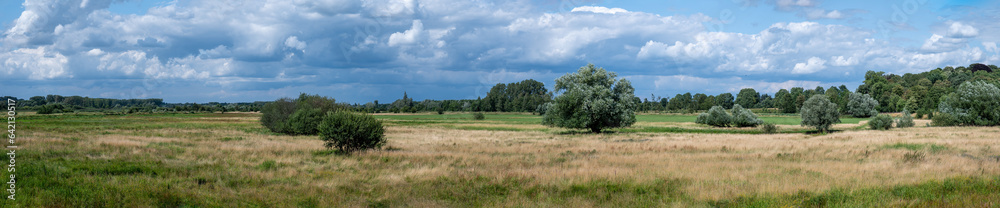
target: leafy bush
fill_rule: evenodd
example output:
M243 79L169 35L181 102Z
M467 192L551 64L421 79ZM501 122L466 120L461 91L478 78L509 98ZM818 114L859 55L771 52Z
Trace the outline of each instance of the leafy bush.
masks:
M61 104L57 103L53 104L49 104L38 107L37 111L35 112L38 114L50 114L55 113L72 112L72 109L67 108Z
M435 110L438 112L436 113L440 115L444 114L444 109L445 108L439 107Z
M805 101L800 111L801 113L801 126L812 126L823 132L827 132L834 123L840 123L839 114L840 114L836 104L829 101L828 97L821 94L817 94Z
M546 125L565 128L588 129L595 133L600 133L603 128L615 128L631 126L636 121L634 111L637 105L633 100L634 96L634 89L629 81L625 79L616 80L617 74L613 72L609 72L601 68L596 68L593 64L589 64L580 68L576 73L568 74L556 79L555 90L563 93L552 101L553 105L549 107L543 118L542 123Z
M264 105L261 110L262 115L260 120L262 124L273 132L282 133L290 133L291 129L288 125L288 120L291 114L296 111L296 105L288 98L283 98Z
M536 113L539 115L544 115L553 104L550 102L546 102L548 103L539 104L536 109L535 112Z
M761 131L766 134L772 134L777 133L778 129L778 128L775 124L771 123L766 123L761 127Z
M897 119L896 124L897 128L903 128L912 127L915 125L913 119L910 115L910 113L908 109L904 109L901 116Z
M696 119L696 123L709 125L719 127L726 127L730 125L732 118L721 106L712 106L707 113L703 113L698 116L700 117Z
M939 106L939 111L944 114L950 114L956 123L960 125L991 126L1000 125L1000 94L1000 88L983 81L963 82L954 92L943 98Z
M869 120L868 125L871 129L876 130L887 130L891 128L893 124L893 120L891 116L883 114L876 116Z
M924 109L920 109L916 111L916 113L915 118L918 119L922 119L926 113L925 114L926 110Z
M324 117L319 127L319 132L320 138L324 141L327 148L335 147L340 151L346 153L368 149L378 148L385 144L386 140L384 134L385 130L381 122L370 115L366 114L358 114L346 111L336 111L332 112L328 112Z
M743 108L740 104L735 104L732 109L732 119L731 121L732 125L739 127L756 127L764 122L760 119L751 110Z
M847 104L847 111L853 116L859 118L865 118L873 116L878 114L876 108L880 104L868 94L853 93L849 95L849 100Z
M932 125L935 126L955 126L959 124L957 120L951 114L943 113L938 113L937 115L932 117Z
M315 108L300 108L293 113L288 120L288 126L292 134L307 135L313 135L317 134L318 130L317 129L325 113L321 109Z
M477 112L473 114L473 119L478 120L483 120L485 119L485 115L481 112Z

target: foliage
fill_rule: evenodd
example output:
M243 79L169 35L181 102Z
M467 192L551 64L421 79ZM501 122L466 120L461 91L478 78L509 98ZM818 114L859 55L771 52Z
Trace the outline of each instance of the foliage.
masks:
M473 114L473 119L476 120L483 120L485 119L485 115L481 112L477 112Z
M714 106L706 113L701 113L696 120L696 123L709 125L719 127L726 127L730 125L732 121L732 117L720 106ZM737 105L734 105L734 110Z
M317 108L298 108L290 117L287 122L290 129L290 134L305 135L313 135L317 134L317 128L322 120L324 113L321 109Z
M834 123L839 123L840 121L839 116L840 114L836 104L830 102L827 96L818 94L813 96L803 103L803 106L800 111L801 112L802 126L812 126L823 132L827 132Z
M536 109L538 105L551 101L552 94L548 92L543 83L537 81L532 79L528 79L520 82L506 84L500 83L491 88L486 97L482 99L479 110L484 111L513 112L530 112Z
M727 109L731 109L735 103L734 102L734 96L730 93L723 93L715 97L716 105L722 106L723 108Z
M550 102L545 102L547 103L539 104L536 108L535 113L537 113L539 115L544 115L553 104Z
M853 93L849 95L849 100L847 104L847 110L852 116L860 118L865 118L873 116L879 113L876 108L880 103L867 94Z
M778 129L778 128L775 124L771 123L764 123L761 128L761 131L766 134L772 134L777 133Z
M748 109L744 109L740 104L736 104L732 109L732 118L731 122L733 126L740 127L755 127L763 123L763 122L758 116Z
M751 107L755 106L758 102L758 100L760 97L759 93L755 90L751 88L743 88L737 95L736 99L735 104L738 104L742 106Z
M280 133L287 133L291 132L291 128L288 125L288 120L291 114L296 111L296 106L292 99L287 98L283 98L264 105L261 110L262 115L260 120L263 126L264 126L273 132Z
M953 115L946 113L938 113L938 114L932 117L932 123L930 123L934 126L955 126L959 124L958 122Z
M589 64L579 69L576 73L564 75L556 80L555 90L564 92L553 100L553 104L548 110L543 119L543 124L551 126L568 128L589 129L593 132L597 133L606 128L614 128L631 126L636 121L634 111L637 105L633 102L634 90L629 81L625 79L615 80L617 73L609 72L601 68L596 68L593 64Z
M893 118L890 116L885 114L881 114L876 116L869 120L868 125L871 129L876 130L887 130L893 127Z
M992 84L987 83L983 81L972 81L961 84L956 91L943 98L939 106L939 111L944 114L951 114L958 125L966 125L991 126L1000 125L1000 94L1000 89Z
M72 112L72 109L67 109L64 105L59 103L54 103L56 104L48 104L38 107L36 113L39 114L50 114L55 113Z
M368 149L378 148L385 144L386 140L384 135L385 130L381 122L370 115L366 114L358 114L342 110L326 113L318 129L320 137L325 143L326 148L336 147L341 152L348 153Z
M915 125L913 120L913 116L912 118L908 109L904 109L900 116L897 120L895 125L899 128L903 128L912 127Z

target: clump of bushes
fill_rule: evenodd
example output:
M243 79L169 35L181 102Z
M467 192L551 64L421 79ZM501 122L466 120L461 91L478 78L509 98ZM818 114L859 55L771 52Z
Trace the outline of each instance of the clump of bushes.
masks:
M943 113L939 113L938 115L932 117L932 123L930 123L934 126L954 126L958 125L958 123L954 117L950 114Z
M766 123L761 127L761 131L766 134L772 134L777 133L778 129L778 128L775 124L771 123Z
M297 99L283 98L264 105L261 110L262 115L260 120L263 126L264 126L273 132L297 135L317 135L317 127L325 113L344 108L336 103L334 99L317 95L309 95L302 93Z
M340 111L327 112L319 126L318 130L320 137L325 143L325 147L330 148L336 147L340 152L347 153L369 149L379 148L385 144L386 140L384 134L385 130L381 122L370 115L366 114L360 114L339 110Z
M478 120L483 120L485 119L485 115L481 112L477 112L473 114L473 119Z
M877 101L867 94L855 93L849 94L849 100L846 107L847 111L853 116L859 118L865 118L877 115L878 111L874 108L879 105L878 101Z
M719 127L729 127L732 117L720 106L714 106L706 113L701 113L696 119L696 123L709 125Z
M869 127L874 130L887 130L891 128L893 124L893 118L888 115L882 114L872 118L868 123Z
M973 81L963 83L952 93L943 98L939 106L940 115L936 115L933 119L949 113L951 122L946 122L942 120L942 124L947 123L954 125L996 126L1000 124L1000 107L1000 88L992 84L982 81Z
M904 109L901 116L897 119L896 124L897 128L903 128L912 127L915 125L913 119L910 115L910 113L908 109Z
M61 104L57 103L55 104L49 104L38 107L37 111L35 112L38 114L47 114L58 113L69 112L73 112L73 109L69 108Z
M760 119L750 110L744 108L738 104L735 104L732 109L732 124L737 127L756 127L764 122Z

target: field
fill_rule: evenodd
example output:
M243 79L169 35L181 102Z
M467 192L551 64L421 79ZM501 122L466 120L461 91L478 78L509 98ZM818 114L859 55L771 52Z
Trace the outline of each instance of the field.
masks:
M18 194L17 205L5 200L4 207L216 207L510 207L654 207L665 206L690 207L878 207L889 206L936 207L1000 207L1000 127L926 127L927 120L917 120L917 128L872 131L863 129L863 119L843 118L830 134L817 134L799 125L795 116L767 115L762 119L780 125L781 134L762 134L755 128L714 128L693 124L694 115L639 115L635 126L599 134L540 126L540 117L526 114L487 114L485 120L473 120L470 114L378 114L386 124L388 143L383 150L344 155L325 149L317 136L291 136L272 134L259 124L259 113L203 114L93 115L19 115Z

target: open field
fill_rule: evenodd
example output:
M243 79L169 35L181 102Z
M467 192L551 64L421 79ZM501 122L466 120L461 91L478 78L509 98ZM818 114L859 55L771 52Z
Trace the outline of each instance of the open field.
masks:
M691 123L693 115L640 115L634 127L601 134L539 126L540 117L524 114L487 114L486 120L473 120L469 114L377 114L386 122L388 143L384 149L347 156L325 150L317 136L291 136L271 134L258 123L259 113L229 113L225 114L161 114L116 116L94 115L24 115L17 118L21 149L18 155L19 205L26 207L174 207L185 206L210 207L398 207L477 206L578 207L606 206L623 207L673 206L688 207L727 207L836 206L859 207L901 206L930 207L1000 207L1000 127L923 127L927 120L918 120L916 128L877 131L863 130L860 119L846 119L835 127L839 132L828 134L804 134L808 129L797 125L796 117L763 115L763 120L780 124L782 134L761 134L754 128L712 128Z

